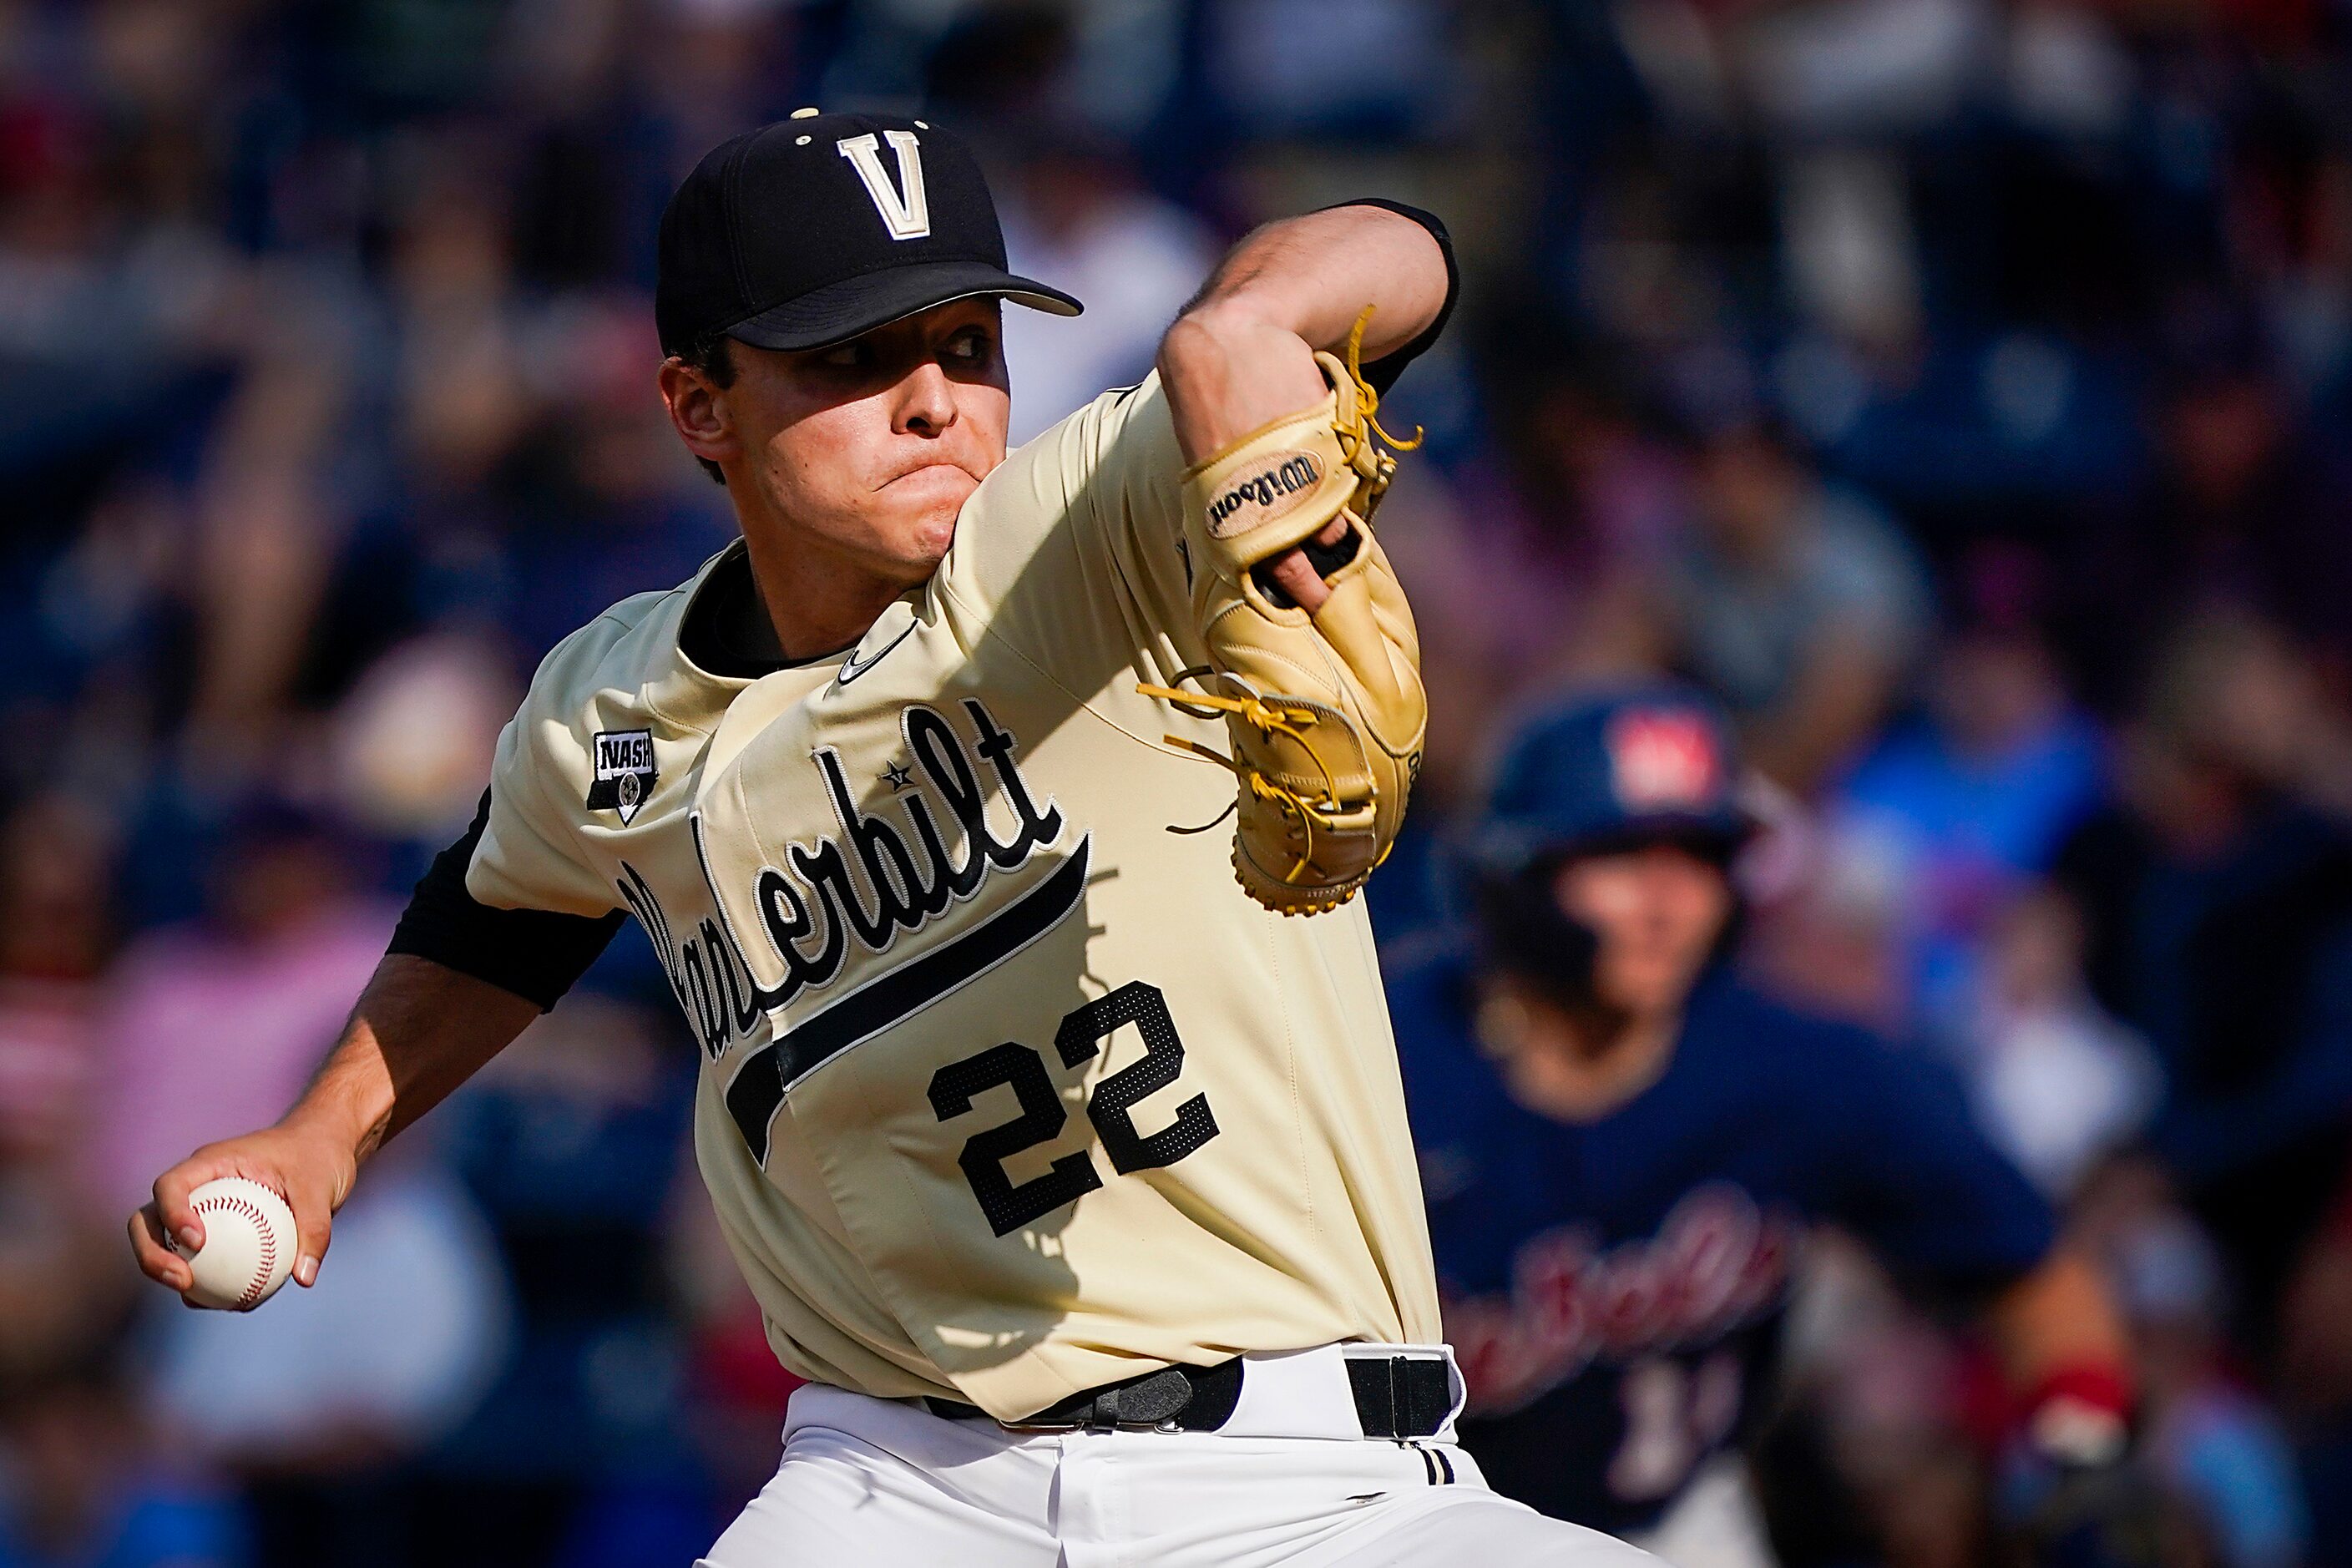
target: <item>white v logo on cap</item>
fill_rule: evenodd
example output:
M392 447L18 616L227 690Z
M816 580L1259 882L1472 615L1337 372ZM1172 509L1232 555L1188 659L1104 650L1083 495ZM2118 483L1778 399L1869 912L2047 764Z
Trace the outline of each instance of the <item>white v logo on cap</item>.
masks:
M895 152L903 195L894 188L881 163L877 136L871 132L836 143L838 153L853 164L894 241L928 237L930 227L918 137L912 132L895 129L883 132Z

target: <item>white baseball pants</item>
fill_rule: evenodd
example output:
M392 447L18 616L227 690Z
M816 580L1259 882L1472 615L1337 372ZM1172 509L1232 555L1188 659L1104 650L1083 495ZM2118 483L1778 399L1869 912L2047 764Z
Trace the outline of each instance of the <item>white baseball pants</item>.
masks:
M985 1421L941 1419L917 1402L887 1401L812 1384L793 1395L779 1471L712 1548L699 1568L1448 1568L1549 1564L1586 1568L1659 1568L1654 1560L1612 1537L1546 1518L1495 1493L1450 1436L1402 1441L1328 1435L1358 1429L1336 1346L1277 1358L1283 1376L1261 1376L1254 1356L1234 1415L1218 1433L1139 1431L1019 1434Z

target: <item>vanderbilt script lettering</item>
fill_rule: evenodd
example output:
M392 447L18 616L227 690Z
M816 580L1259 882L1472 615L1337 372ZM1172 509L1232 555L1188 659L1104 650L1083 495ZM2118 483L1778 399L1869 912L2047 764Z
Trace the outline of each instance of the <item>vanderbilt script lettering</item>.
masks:
M751 905L782 973L775 985L760 985L728 925L705 917L681 941L652 889L635 868L624 863L618 890L660 953L675 996L711 1059L753 1031L763 1016L839 976L853 942L876 953L980 891L992 874L1015 870L1061 835L1066 818L1051 797L1039 803L1018 771L1016 741L977 699L959 704L969 735L933 707L910 704L901 714L901 732L918 785L870 813L862 808L850 768L834 747L814 752L812 786L823 791L839 830L786 847L780 866L763 866L753 875ZM714 908L720 908L699 816L691 820L697 856Z

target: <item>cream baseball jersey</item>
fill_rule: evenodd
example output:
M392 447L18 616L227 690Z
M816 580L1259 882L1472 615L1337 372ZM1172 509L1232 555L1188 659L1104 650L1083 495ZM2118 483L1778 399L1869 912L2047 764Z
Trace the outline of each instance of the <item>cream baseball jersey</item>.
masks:
M626 908L653 941L704 1054L696 1131L698 1163L781 1360L802 1376L876 1395L957 1394L1005 1419L1158 1365L1353 1340L1431 1342L1440 1336L1432 1265L1390 1027L1362 901L1307 920L1268 913L1240 890L1230 864L1232 776L1162 737L1223 747L1224 727L1137 693L1139 681L1175 686L1201 661L1178 514L1181 462L1157 380L1101 398L1008 458L972 494L940 571L887 611L847 656L748 680L716 678L679 652L688 608L731 551L677 591L629 599L555 649L500 742L488 818L467 877L482 903L594 916Z

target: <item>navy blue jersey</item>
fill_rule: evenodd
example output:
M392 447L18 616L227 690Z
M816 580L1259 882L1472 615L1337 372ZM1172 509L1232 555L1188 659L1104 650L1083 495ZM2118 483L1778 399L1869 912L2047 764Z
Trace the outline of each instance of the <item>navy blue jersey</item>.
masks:
M1815 1223L1836 1223L1871 1244L1899 1277L1930 1287L1996 1289L2035 1267L2053 1239L2047 1205L1972 1124L1956 1082L1934 1062L1891 1047L1862 1031L1789 1010L1722 973L1700 984L1672 1059L1655 1083L1600 1121L1567 1125L1517 1105L1472 1036L1471 973L1461 958L1436 958L1391 974L1389 993L1431 1215L1447 1330L1472 1388L1462 1436L1496 1489L1557 1516L1617 1532L1651 1523L1707 1456L1739 1442L1770 1380L1797 1256Z

